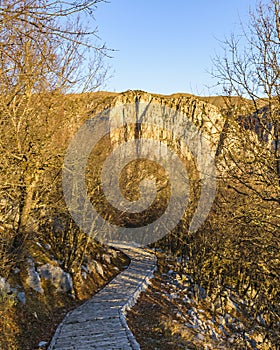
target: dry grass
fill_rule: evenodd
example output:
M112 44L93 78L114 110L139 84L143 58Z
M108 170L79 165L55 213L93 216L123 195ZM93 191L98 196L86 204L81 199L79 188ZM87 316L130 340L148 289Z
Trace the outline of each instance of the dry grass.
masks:
M245 309L240 308L239 311L227 309L227 312L230 317L236 316L236 320L229 324L224 323L225 321L224 314L217 309L213 308L214 305L209 298L204 299L196 297L191 288L183 288L176 286L176 280L172 275L168 273L169 269L176 270L176 265L173 260L167 260L162 255L159 259L159 268L155 275L155 277L146 292L141 294L139 301L127 315L128 324L135 336L138 342L143 350L170 350L189 349L194 350L219 349L223 350L232 349L240 350L241 349L256 349L252 344L244 343L240 337L241 333L234 326L239 322L244 325L246 334L250 334L251 339L258 339L263 336L265 329L259 326L256 320L252 319ZM193 322L192 313L195 308L199 315L199 322L203 321L203 331ZM257 349L262 350L275 350L279 348L265 342L258 345ZM211 331L205 331L204 325L210 326ZM227 334L223 333L220 325L223 324ZM216 334L213 338L212 330Z
M7 349L11 350L15 350L19 349L18 343L17 341L17 337L20 332L20 330L16 321L17 316L16 313L16 302L13 296L9 295L4 291L0 291L0 348L3 350Z
M15 299L12 295L0 294L0 350L32 350L39 349L38 345L40 341L50 342L58 325L69 311L77 307L92 296L111 280L129 263L128 258L120 252L116 257L112 259L110 264L101 264L104 268L104 275L100 276L95 270L88 274L86 280L82 280L78 276L74 277L74 283L76 295L75 300L71 295L61 292L57 292L53 286L44 281L42 283L45 293L43 294L38 293L24 285L24 289L26 296L26 303L25 305ZM102 256L104 248L100 248L93 252ZM20 275L24 279L23 266ZM16 277L20 283L18 274L13 277Z

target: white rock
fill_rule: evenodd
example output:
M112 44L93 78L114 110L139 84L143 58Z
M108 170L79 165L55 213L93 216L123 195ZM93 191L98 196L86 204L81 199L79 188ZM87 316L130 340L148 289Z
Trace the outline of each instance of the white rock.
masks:
M6 292L10 292L10 285L6 280L4 277L0 277L0 290L2 290Z
M51 283L57 290L67 292L72 292L73 288L73 282L71 277L69 273L65 272L62 268L58 266L54 266L48 263L44 265L39 267L38 266L38 271L42 279L49 280Z
M41 281L39 273L36 271L35 266L35 265L32 259L28 259L29 266L27 270L28 275L26 279L26 284L31 288L37 292L41 293L42 295L44 292L44 291L41 285Z
M18 300L22 303L25 304L26 304L26 297L25 292L18 292L17 295Z
M39 342L38 346L39 348L46 347L48 343L49 342L44 341L40 341L42 342Z

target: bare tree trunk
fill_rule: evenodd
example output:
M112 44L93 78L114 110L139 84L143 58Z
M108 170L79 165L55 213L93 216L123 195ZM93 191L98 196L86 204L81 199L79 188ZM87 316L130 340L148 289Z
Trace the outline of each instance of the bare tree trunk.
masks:
M27 174L26 184L22 186L21 191L19 207L19 216L17 230L13 243L13 249L17 250L21 248L26 240L27 237L31 228L30 225L30 218L32 210L35 204L34 198L36 186L38 178L35 174Z

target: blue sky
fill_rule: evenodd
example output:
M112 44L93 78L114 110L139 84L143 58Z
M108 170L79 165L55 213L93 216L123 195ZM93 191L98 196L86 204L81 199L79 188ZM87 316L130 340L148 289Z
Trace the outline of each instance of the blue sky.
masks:
M100 4L95 14L96 21L99 31L99 35L108 47L119 51L112 52L112 57L109 61L113 75L105 87L107 91L124 91L130 89L138 89L165 94L184 92L200 95L217 94L217 88L208 89L215 84L209 73L212 65L211 58L217 53L221 52L218 40L222 40L231 33L240 31L240 17L245 23L248 19L249 8L256 6L257 0L112 0L106 4Z

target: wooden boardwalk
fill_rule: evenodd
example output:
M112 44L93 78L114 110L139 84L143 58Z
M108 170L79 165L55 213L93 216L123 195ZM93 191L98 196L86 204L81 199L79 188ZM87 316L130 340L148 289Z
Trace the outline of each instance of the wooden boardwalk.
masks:
M141 291L145 289L156 268L156 257L145 249L123 244L114 244L115 247L121 250L130 257L131 262L128 268L122 272L87 302L69 313L57 329L48 350L74 350L105 349L110 350L119 349L123 350L140 349L139 345L135 339L126 322L125 318L126 310L134 305Z

